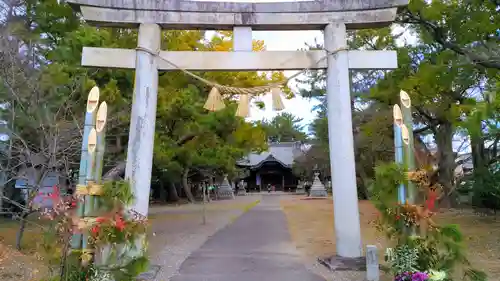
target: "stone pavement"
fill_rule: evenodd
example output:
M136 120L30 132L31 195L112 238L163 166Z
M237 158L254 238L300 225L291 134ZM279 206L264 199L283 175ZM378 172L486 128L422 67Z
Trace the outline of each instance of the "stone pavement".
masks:
M194 251L182 264L178 273L169 280L176 281L297 281L320 281L325 280L307 269L295 247L290 240L285 217L279 206L279 196L270 196L262 195L261 203L241 216L233 223L218 232L204 243L199 249ZM155 279L164 281L169 279Z
M191 253L202 246L207 240L211 236L236 219L259 200L261 196L242 196L232 200L228 200L214 201L206 205L206 215L207 219L206 224L202 224L202 204L194 204L175 206L159 206L150 208L150 220L152 220L152 233L155 235L149 235L149 250L152 267L145 280L150 280L167 281L171 277L177 273L181 265Z

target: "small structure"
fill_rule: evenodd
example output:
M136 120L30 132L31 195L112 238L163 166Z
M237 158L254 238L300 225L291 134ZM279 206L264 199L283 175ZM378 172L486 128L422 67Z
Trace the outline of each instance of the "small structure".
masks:
M305 145L299 142L284 142L282 143L269 143L269 150L258 154L256 153L252 153L237 163L237 166L241 168L247 169L249 176L244 179L248 184L249 190L261 191L266 189L267 185L271 185L274 186L276 191L293 191L297 188L298 180L292 171L293 161L303 154L303 150L307 148Z
M369 281L379 281L380 277L380 273L377 248L375 245L367 245L366 248L366 280Z
M323 184L319 178L319 172L316 171L314 174L314 180L310 190L309 197L327 197L327 195L328 195L324 185Z
M247 185L245 181L244 180L240 180L239 184L237 186L238 190L237 191L237 195L240 196L245 196L247 195L246 190Z
M297 187L295 191L296 194L302 195L306 194L304 182L299 180L299 183L298 181Z
M217 190L217 195L218 199L234 199L234 196L233 189L229 183L227 176L228 175L224 175L224 177L223 181L220 186Z
M55 171L47 172L47 173L40 184L39 188L38 193L34 198L32 203L36 206L42 209L47 208L52 208L55 203L54 198L50 196L54 190L54 186L57 186L59 190L62 190L62 193L65 194L67 190L67 182L64 177L61 176L61 174ZM37 184L36 182L38 170L32 167L21 169L18 173L19 179L16 180L15 184L15 188L21 189L22 195L25 201L27 202L31 191Z

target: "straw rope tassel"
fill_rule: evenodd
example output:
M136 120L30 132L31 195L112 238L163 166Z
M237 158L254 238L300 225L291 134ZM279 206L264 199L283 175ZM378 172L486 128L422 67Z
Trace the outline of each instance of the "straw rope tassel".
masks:
M222 97L219 91L216 87L213 87L210 92L207 100L204 106L204 108L210 111L216 111L221 110L225 108L225 105L222 99Z
M280 111L284 109L284 105L281 96L282 93L281 88L277 87L271 89L272 99L273 105L273 109L277 111Z
M236 113L236 116L243 117L243 118L248 117L249 113L249 95L245 94L242 94L241 96L240 94L238 106Z

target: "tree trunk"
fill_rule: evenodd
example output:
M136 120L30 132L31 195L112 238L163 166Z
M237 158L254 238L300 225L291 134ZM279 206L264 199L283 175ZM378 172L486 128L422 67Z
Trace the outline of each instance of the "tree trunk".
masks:
M480 174L482 170L488 166L488 161L484 144L484 139L479 136L471 136L471 147L473 166L474 170L474 174Z
M168 199L168 194L167 189L165 185L161 179L159 181L159 198L161 202L166 202Z
M169 184L167 186L168 195L169 201L174 202L175 202L179 201L179 197L177 191L177 189L174 183L173 182L169 182Z
M16 235L16 248L17 250L21 250L21 245L24 232L25 231L26 221L27 218L30 213L29 211L23 211L23 212L20 217L20 225L18 231Z
M440 202L443 207L450 207L451 203L450 196L453 191L454 171L456 166L455 161L455 156L453 150L452 140L453 136L453 125L449 122L444 122L436 129L436 133L435 137L438 148L439 157L438 158L438 163L439 171L438 178L439 182L443 187L443 195Z
M474 182L472 188L472 205L479 208L484 206L484 189L487 188L487 183L484 182L487 177L489 172L488 169L488 160L484 144L484 140L481 135L477 135L471 134L471 150L473 166L473 174Z
M0 185L0 216L3 216L4 214L4 208L3 203L4 199L3 197L5 193L4 190L5 190L4 181L3 179L0 179L3 182Z
M184 191L182 187L182 184L180 183L175 183L174 185L176 189L176 191L180 198L186 197L185 196Z
M190 202L193 203L195 202L194 196L193 196L190 188L188 184L188 180L189 168L185 168L182 177L182 186L187 197Z

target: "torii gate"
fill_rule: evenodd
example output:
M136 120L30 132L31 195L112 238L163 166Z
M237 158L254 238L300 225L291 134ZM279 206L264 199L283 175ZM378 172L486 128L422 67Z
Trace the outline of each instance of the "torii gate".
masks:
M324 46L327 51L332 51L347 47L346 30L387 26L394 21L398 7L408 5L408 0L326 0L295 2L260 3L209 2L178 0L66 0L78 10L88 23L103 26L139 28L138 50L84 47L82 61L83 66L136 69L127 158L126 178L130 180L136 197L135 208L140 214L147 215L149 200L158 86L158 70L178 70L170 64L156 57L154 53L160 51L161 28L189 30L198 29L234 30L234 52L204 52L162 51L160 55L184 70L229 71L327 69L327 95L329 142L334 200L335 225L337 254L342 257L361 257L362 253L353 143L349 69L397 69L396 51L341 51L321 63L316 64L319 59L326 56L326 51L274 51L252 52L252 30L324 30Z

